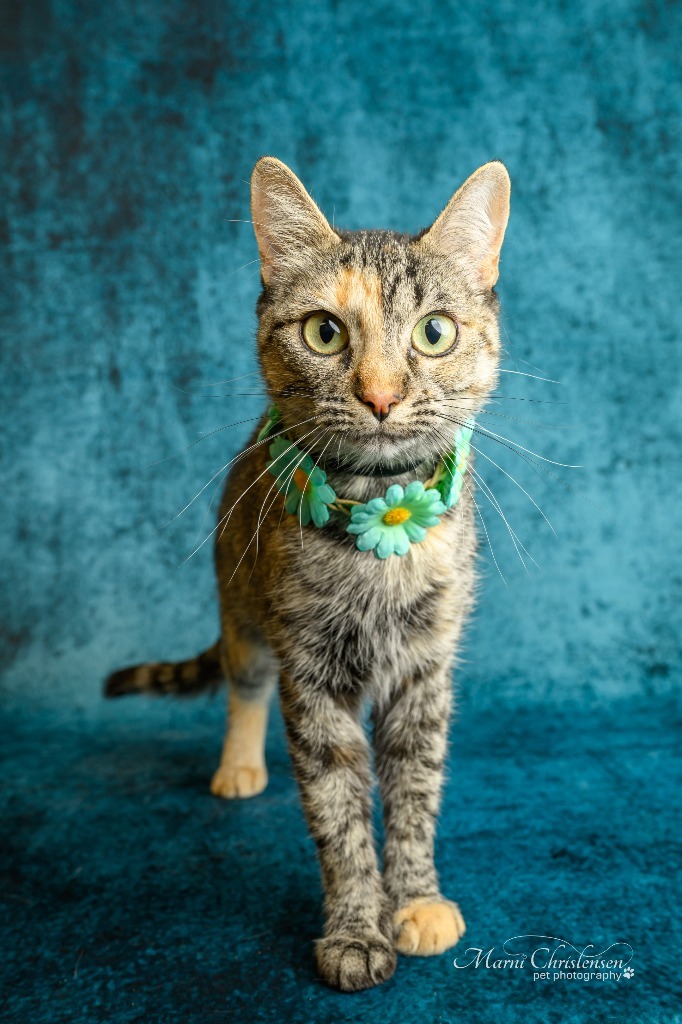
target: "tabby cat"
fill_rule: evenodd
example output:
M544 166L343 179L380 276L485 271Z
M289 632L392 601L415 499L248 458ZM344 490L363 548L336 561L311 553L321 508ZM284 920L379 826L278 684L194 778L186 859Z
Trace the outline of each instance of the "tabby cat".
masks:
M397 953L432 956L454 945L466 929L458 905L441 895L434 863L434 834L442 783L451 700L451 673L462 627L473 603L475 538L473 482L464 464L459 501L447 510L431 485L458 430L471 423L497 382L500 346L495 282L509 210L510 181L502 163L489 162L469 177L431 227L414 237L378 230L347 232L332 228L294 174L280 161L266 156L256 164L251 180L252 215L261 261L258 342L261 369L275 409L235 462L224 492L215 549L223 631L214 647L190 662L146 664L117 672L107 680L106 694L199 692L226 678L229 695L228 730L211 792L224 798L253 797L268 784L264 753L269 700L278 681L283 718L307 821L317 845L325 894L325 929L315 948L319 973L329 985L348 992L380 984L394 973ZM383 863L379 869L372 833L370 751L362 720L363 705L371 705L372 736L384 818ZM433 516L427 521L411 513L431 495ZM285 448L297 457L280 472L274 456ZM380 541L401 524L400 542Z

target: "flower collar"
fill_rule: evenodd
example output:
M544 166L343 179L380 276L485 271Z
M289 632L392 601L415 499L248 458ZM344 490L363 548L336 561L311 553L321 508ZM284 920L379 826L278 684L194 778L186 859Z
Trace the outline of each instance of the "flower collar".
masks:
M347 518L346 532L354 536L358 551L373 551L377 558L385 559L393 554L401 556L407 554L412 543L424 541L429 529L439 524L442 515L457 504L462 491L470 452L470 442L475 422L469 419L457 432L453 447L438 464L431 478L424 483L416 480L403 487L397 484L391 485L382 497L373 498L365 503L337 497L323 470L314 464L313 459L280 433L269 446L270 460L267 467L274 477L278 490L283 493L286 512L298 516L302 526L313 525L322 529L329 521L333 512ZM264 441L281 421L279 410L273 405L268 411L267 418L257 437L257 442Z

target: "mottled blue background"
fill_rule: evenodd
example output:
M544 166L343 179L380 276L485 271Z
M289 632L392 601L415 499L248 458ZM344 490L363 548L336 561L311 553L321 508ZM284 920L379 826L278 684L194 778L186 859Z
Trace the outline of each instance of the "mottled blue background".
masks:
M679 918L671 888L681 849L672 807L679 783L680 568L675 560L680 498L680 6L658 2L339 3L35 1L4 6L0 30L5 161L2 179L2 482L4 846L0 923L3 1019L20 1022L405 1021L679 1021ZM198 436L260 413L262 400L197 385L254 370L254 305L260 284L246 188L253 162L266 152L289 162L336 224L416 230L431 221L464 177L491 157L504 159L513 179L513 202L500 283L507 373L485 426L555 461L583 466L543 473L489 441L481 447L531 493L557 530L555 539L526 495L483 458L477 465L538 566L525 575L502 520L486 497L479 501L504 583L485 547L480 606L467 638L438 855L445 889L463 904L470 945L488 948L522 932L558 935L579 945L628 940L636 951L631 981L534 983L527 972L454 971L450 957L402 963L388 986L353 998L330 993L315 980L310 945L319 928L319 881L276 714L270 737L271 786L259 800L236 805L214 801L206 788L220 750L223 702L103 704L99 692L104 673L130 660L188 655L215 640L217 619L209 544L185 564L207 512L211 489L171 526L164 526L239 448L252 424L222 430L181 454ZM257 391L250 376L227 391Z

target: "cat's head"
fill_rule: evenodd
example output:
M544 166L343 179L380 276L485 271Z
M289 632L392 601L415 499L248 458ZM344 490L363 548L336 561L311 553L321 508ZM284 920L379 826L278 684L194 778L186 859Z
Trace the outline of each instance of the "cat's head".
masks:
M497 382L499 352L498 301L493 288L498 276L498 262L509 212L510 181L505 167L497 161L484 165L466 181L430 228L415 237L387 231L346 232L332 228L294 174L282 162L266 156L257 163L252 176L252 216L260 254L263 291L258 304L260 360L268 386L288 428L315 454L350 464L359 472L399 472L440 455L451 443L459 423L476 414Z

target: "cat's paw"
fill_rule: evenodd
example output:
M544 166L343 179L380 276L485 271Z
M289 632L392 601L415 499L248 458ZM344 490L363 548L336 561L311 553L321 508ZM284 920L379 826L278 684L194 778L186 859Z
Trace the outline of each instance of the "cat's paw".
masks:
M266 788L268 780L267 771L264 766L237 766L221 765L213 776L210 789L212 794L226 799L251 797L260 793Z
M418 899L400 909L394 916L396 950L404 954L423 956L436 955L455 945L465 932L465 924L457 903L442 899L436 901L425 899Z
M396 955L391 943L378 932L367 936L355 936L348 934L332 934L316 942L316 960L319 974L328 985L345 992L357 991L378 985L390 978L394 972L396 965Z

